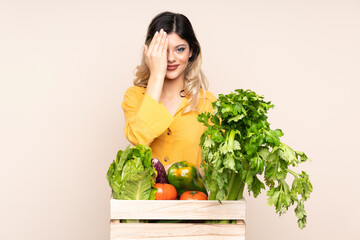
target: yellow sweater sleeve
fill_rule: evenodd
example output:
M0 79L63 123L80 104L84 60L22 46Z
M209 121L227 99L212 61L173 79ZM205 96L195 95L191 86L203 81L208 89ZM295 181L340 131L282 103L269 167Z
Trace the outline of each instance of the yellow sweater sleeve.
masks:
M134 145L141 144L149 146L153 140L162 134L170 125L174 119L163 104L158 102L145 92L144 88L132 86L125 93L124 98L122 105L125 117L125 135L130 142Z

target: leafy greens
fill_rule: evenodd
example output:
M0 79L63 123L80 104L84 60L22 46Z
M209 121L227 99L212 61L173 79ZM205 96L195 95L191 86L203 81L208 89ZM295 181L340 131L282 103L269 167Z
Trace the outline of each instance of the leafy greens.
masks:
M107 173L107 179L112 190L113 199L128 200L154 200L155 198L156 188L154 188L156 173L151 161L152 157L152 152L150 147L142 145L138 145L132 148L128 146L125 151L119 150L117 154L116 160L113 161L110 166Z
M311 160L302 152L296 151L280 141L280 137L284 135L281 129L271 130L266 115L269 109L275 107L271 103L264 101L263 97L250 90L238 89L227 95L219 94L217 101L213 102L214 113L200 113L197 120L205 125L206 129L201 138L200 145L202 149L203 160L201 164L204 172L204 180L207 188L210 192L209 200L235 200L242 199L244 188L246 183L249 192L256 198L267 184L268 205L274 205L276 212L280 215L286 212L291 205L297 204L295 211L299 228L303 229L306 225L306 214L303 203L309 198L313 188L308 176L304 171L299 174L288 168L291 166L296 167L299 163ZM285 180L289 172L294 178L291 188ZM264 183L258 178L264 174Z

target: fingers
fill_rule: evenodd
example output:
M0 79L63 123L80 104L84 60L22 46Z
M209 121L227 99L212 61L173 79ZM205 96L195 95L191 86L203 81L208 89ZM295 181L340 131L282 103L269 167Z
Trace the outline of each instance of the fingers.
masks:
M166 32L162 29L161 28L160 32L156 32L147 50L147 52L150 56L153 52L154 54L159 53L163 53L163 49L166 48L167 48L167 36Z
M148 47L145 43L144 48L144 53L146 56L148 49Z
M164 53L164 49L168 48L167 47L167 43L166 45L167 41L167 34L168 33L164 32L163 37L161 39L160 44L158 50L159 53L162 54Z
M162 54L168 55L167 54L168 42L168 38L165 38L165 42L162 50Z
M148 49L148 50L149 55L153 50L155 41L156 41L158 35L158 31L157 30L153 37L151 41Z
M166 38L166 31L165 33L163 29L162 28L157 36L153 50L154 54L155 52L157 53L162 52L162 50L163 46L162 46L164 42L164 38Z

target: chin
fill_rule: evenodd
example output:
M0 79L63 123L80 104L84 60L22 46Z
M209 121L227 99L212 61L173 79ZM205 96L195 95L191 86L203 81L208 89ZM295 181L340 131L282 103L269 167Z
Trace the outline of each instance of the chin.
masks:
M173 80L178 78L178 76L168 75L166 75L165 78L169 80Z
M181 75L177 74L173 74L169 73L171 74L166 74L165 78L167 79L174 80L172 79L176 79Z
M184 72L178 73L180 72L168 72L165 76L166 79L173 80L178 78L182 76L180 75Z

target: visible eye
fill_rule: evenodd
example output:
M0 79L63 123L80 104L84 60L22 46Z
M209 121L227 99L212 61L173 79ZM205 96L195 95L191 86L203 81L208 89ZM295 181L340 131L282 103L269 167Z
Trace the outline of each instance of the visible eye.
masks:
M177 50L178 52L182 52L186 49L182 47L183 48L178 48Z

